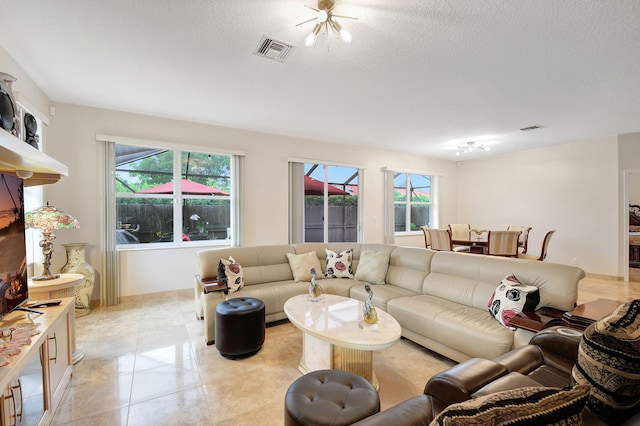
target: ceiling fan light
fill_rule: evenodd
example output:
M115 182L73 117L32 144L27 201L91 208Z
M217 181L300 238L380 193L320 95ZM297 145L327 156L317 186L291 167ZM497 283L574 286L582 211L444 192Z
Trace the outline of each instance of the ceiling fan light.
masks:
M350 44L352 41L352 37L351 33L345 30L342 30L340 33L342 39L346 44Z
M351 43L352 39L352 37L350 33L341 26L338 22L332 19L328 22L330 22L331 26L335 32L339 35L342 41L347 44Z
M317 13L316 17L311 19L306 20L296 25L297 26L313 21L317 22L315 27L311 34L307 35L304 41L306 47L315 47L320 30L324 30L327 36L327 42L329 42L329 33L333 32L336 38L347 44L352 43L352 37L351 33L343 29L341 25L333 18L359 19L354 17L341 15L335 15L333 12L334 7L338 0L317 0L317 8L308 5L304 5Z
M318 35L323 25L319 23L315 25L315 26L311 33L309 33L306 37L304 41L306 47L311 47L315 45Z

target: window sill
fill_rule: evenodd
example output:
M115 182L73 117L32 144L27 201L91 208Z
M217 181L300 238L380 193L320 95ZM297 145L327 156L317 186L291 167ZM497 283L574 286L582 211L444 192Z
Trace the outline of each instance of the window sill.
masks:
M218 248L231 247L231 240L206 240L186 242L176 243L173 242L157 243L129 244L131 245L124 244L116 246L116 251L142 251L151 250L174 249L187 249L191 248L214 247Z

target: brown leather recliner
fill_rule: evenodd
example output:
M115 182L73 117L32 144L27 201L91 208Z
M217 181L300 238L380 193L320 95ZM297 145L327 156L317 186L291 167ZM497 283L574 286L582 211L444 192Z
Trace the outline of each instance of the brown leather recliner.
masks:
M530 344L511 351L493 360L473 358L435 375L427 382L423 395L416 396L356 423L356 425L394 425L411 426L428 425L444 409L449 405L465 401L471 398L501 391L530 386L564 387L570 384L572 368L577 359L578 347L581 335L568 335L558 332L559 327L552 327L537 334L531 339ZM604 425L604 423L584 409L583 425ZM635 416L627 424L635 424L639 416Z

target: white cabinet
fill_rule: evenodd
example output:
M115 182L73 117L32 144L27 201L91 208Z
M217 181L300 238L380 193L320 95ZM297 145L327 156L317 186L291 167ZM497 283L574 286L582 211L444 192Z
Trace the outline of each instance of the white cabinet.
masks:
M49 425L72 375L72 336L74 324L74 306L75 302L73 298L63 298L60 306L55 307L41 308L45 313L32 319L39 324L40 334L32 337L31 345L22 346L20 353L9 358L10 364L0 368L0 389L2 401L0 405L0 419L3 426ZM26 321L26 313L18 311L10 314L1 321L0 327L13 327Z
M52 406L57 407L61 400L72 371L71 367L72 363L71 356L71 332L73 324L70 322L74 320L74 310L71 308L64 321L60 321L56 326L52 328L47 337L47 350L49 386Z
M41 350L39 349L29 357L27 364L9 384L4 394L3 419L5 425L38 425L45 412L44 385L43 387L44 380Z

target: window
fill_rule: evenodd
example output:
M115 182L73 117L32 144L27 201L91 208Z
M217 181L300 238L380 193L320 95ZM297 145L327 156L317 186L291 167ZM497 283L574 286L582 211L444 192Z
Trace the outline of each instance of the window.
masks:
M398 233L416 231L420 230L420 226L432 226L433 205L432 200L432 176L406 173L399 173L395 172L393 176L394 216L394 232Z
M232 156L200 152L160 149L120 144L115 144L116 229L116 243L120 245L158 243L188 244L193 241L218 241L226 243L231 238Z
M290 162L291 196L291 242L358 242L360 229L359 193L358 187L360 169L356 167L317 164L308 162L304 163Z

